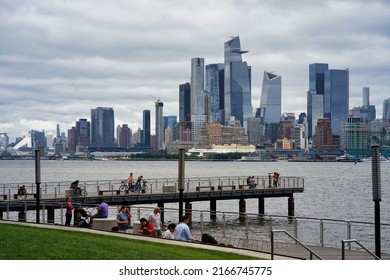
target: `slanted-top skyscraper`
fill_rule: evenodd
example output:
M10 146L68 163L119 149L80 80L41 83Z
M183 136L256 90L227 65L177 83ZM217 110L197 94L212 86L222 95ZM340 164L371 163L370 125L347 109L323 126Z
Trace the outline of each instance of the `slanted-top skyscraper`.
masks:
M275 123L279 123L281 116L281 76L276 75L270 72L264 71L262 90L260 105L260 116L262 123L267 124Z
M253 116L253 110L251 102L251 67L247 65L247 63L242 61L242 54L248 52L241 50L240 40L238 36L224 43L224 48L225 52L224 55L225 59L224 84L225 97L224 100L224 121L226 125L230 125L232 116L233 117L240 122L243 127L247 118Z

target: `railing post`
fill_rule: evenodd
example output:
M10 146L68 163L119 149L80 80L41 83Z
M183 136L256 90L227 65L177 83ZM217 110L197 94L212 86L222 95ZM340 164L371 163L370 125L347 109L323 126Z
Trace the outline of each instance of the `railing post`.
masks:
M274 260L274 233L275 232L271 231L271 260Z
M322 218L320 221L320 246L323 247L324 245L324 224Z
M351 229L351 223L349 222L347 222L347 238L350 239L351 239L351 234L352 236ZM349 251L350 249L351 251L352 247L351 242L348 242Z
M222 214L223 229L222 227L223 233L223 237L225 237L226 233L226 216L224 211Z
M203 212L202 210L200 213L201 227L201 234L203 234L204 227Z

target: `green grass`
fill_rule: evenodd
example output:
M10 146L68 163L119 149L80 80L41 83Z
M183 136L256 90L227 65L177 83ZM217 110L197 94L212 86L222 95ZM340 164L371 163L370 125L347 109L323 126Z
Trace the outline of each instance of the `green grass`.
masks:
M59 230L0 223L0 260L242 260L255 259L250 257L231 253L180 246L137 240L127 239L119 237L102 235L86 232Z

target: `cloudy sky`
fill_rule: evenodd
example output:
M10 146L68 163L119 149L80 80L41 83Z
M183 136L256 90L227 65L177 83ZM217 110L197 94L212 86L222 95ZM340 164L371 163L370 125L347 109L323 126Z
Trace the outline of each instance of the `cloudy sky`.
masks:
M140 1L126 0L0 0L0 132L7 132L12 142L18 136L28 135L30 129L54 132L58 123L62 131L66 131L80 118L90 119L90 109L101 106L114 108L116 121L115 125L126 123L134 130L142 126L142 110L149 109L154 124L154 97L164 102L164 115L178 115L178 85L190 81L190 60L194 57L204 57L206 64L223 62L224 42L236 35L240 36L242 49L250 51L243 57L252 67L252 103L254 108L259 107L264 69L282 76L282 112L306 112L306 92L308 88L308 65L315 62L326 63L333 69L350 69L350 108L362 105L362 87L369 86L371 94L370 103L377 106L377 117L381 117L383 100L390 97L390 1L348 0L343 1L313 0L220 0L216 1L208 0L144 0Z

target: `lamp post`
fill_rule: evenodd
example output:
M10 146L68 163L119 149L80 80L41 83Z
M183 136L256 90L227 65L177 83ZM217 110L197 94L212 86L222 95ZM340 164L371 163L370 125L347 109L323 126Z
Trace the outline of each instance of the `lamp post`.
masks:
M185 150L181 148L180 150L179 148L179 157L178 176L178 180L179 200L179 220L180 222L182 215L183 217L183 193L184 189L185 167Z
M35 172L36 190L36 223L39 224L40 222L40 217L39 213L40 207L40 186L41 182L40 163L40 151L41 150L37 149L35 151Z
M375 226L375 254L381 259L381 239L380 216L380 212L381 190L381 181L380 166L380 162L379 145L375 144L371 145L372 167L372 180L373 200L375 204L374 206Z

